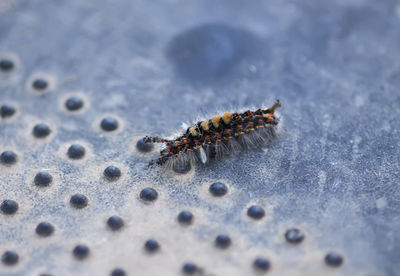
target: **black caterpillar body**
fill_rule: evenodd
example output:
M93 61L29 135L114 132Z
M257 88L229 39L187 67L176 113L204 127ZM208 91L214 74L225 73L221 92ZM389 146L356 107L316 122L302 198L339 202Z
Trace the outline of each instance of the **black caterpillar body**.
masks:
M218 115L210 119L202 121L198 121L195 125L188 127L185 133L173 139L166 139L158 137L147 136L143 138L144 142L149 143L162 143L166 146L160 152L160 158L150 161L149 166L156 164L161 165L173 166L175 162L182 163L198 161L204 164L213 159L218 159L230 153L236 153L246 149L258 147L263 145L275 137L275 131L280 119L275 116L274 111L282 105L277 101L269 108L252 111L248 110L242 113L231 113L227 112L220 116Z

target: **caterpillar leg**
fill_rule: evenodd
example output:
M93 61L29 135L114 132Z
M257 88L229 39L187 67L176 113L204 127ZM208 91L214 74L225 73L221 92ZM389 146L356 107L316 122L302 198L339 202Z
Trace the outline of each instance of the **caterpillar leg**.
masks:
M220 158L221 160L224 156L229 155L229 150L227 146L221 141L217 141L214 148L215 150L215 159L219 160Z
M227 141L226 142L227 146L229 150L232 154L237 154L243 150L241 145L239 143L236 138L233 137Z
M147 143L163 143L167 140L157 136L145 136L143 139L144 142Z
M160 157L160 158L152 160L149 162L148 167L153 167L154 165L158 165L162 166L163 165L170 159L171 155L164 155Z

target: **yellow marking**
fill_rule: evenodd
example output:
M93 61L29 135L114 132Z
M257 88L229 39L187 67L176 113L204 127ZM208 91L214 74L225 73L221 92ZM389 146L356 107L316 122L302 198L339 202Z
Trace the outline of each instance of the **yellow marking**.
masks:
M216 116L212 119L212 123L216 129L217 128L219 127L219 124L221 117L218 115Z
M196 137L194 136L197 136L197 132L195 127L191 127L189 128L189 132L192 136Z
M201 128L202 126L203 130L208 131L209 129L209 120L206 120L201 123Z
M225 112L222 116L222 118L225 124L229 124L229 123L231 119L231 113L227 112Z

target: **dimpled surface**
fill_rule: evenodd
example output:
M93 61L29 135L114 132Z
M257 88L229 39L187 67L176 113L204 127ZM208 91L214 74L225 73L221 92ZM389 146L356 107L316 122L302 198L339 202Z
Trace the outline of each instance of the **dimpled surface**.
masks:
M400 168L399 164L400 152L400 6L398 1L353 0L321 1L273 0L269 1L205 0L142 0L54 1L2 0L0 6L0 57L12 60L16 66L7 72L0 70L0 105L7 104L18 107L15 115L0 122L0 153L8 150L17 153L18 161L11 166L0 162L0 203L9 198L18 202L18 211L12 215L0 214L0 255L9 250L18 254L20 260L12 266L0 264L0 275L107 275L119 267L129 275L180 275L185 263L194 262L204 275L257 275L253 263L259 255L270 261L269 275L396 275L400 250ZM247 151L205 166L197 165L179 173L146 167L149 161L158 157L158 145L150 153L137 150L136 143L145 135L171 136L185 122L194 122L204 113L210 118L225 111L236 111L270 106L277 97L282 102L279 137L263 149ZM53 183L44 189L33 184L36 172L45 171L53 176ZM42 221L50 221L56 230L47 239L36 235L35 228ZM84 100L84 107L75 113L65 109L65 102L73 94ZM285 239L285 232L295 227L306 236L300 244L290 244ZM71 144L80 144L87 150L83 159L68 158L67 152ZM324 258L330 252L339 252L345 262L336 268L326 265ZM110 231L105 221L113 215L123 218L125 226L119 231ZM177 222L177 215L183 210L190 210L196 217L187 228ZM52 130L48 136L39 139L32 135L33 126L44 122ZM118 167L122 175L115 181L106 180L102 171L110 165ZM229 188L225 196L215 197L209 191L210 185L217 182L223 183ZM71 253L77 244L85 244L91 250L87 258L79 260ZM266 214L257 221L247 215L248 208L254 205L262 206ZM159 195L155 201L140 200L140 192L147 187L155 189ZM89 203L83 208L74 208L69 199L76 194L83 194ZM223 250L215 246L215 237L223 233L230 237L231 245ZM101 121L105 118L116 118L119 127L112 131L103 131ZM150 255L143 246L149 238L156 240L161 247ZM39 91L32 88L32 80L43 77L48 83L48 88Z

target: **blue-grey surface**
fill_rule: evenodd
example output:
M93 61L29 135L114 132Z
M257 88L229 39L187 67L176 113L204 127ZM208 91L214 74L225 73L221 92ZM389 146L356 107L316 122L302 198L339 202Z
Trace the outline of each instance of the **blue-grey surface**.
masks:
M0 121L0 152L13 149L18 155L18 163L12 166L0 165L0 201L13 198L20 206L16 215L0 215L0 251L14 250L21 256L18 264L11 266L0 264L0 275L38 275L45 272L57 275L108 275L113 268L122 267L131 275L179 275L184 262L191 261L202 267L205 275L257 275L251 265L256 256L264 256L271 260L271 275L398 275L400 270L400 3L396 1L353 0L319 1L163 0L35 1L1 0L0 5L0 57L13 59L17 67L10 72L0 72L0 104L11 104L17 107L17 115ZM276 97L282 102L279 138L266 148L247 152L207 166L197 166L187 174L180 175L146 167L149 160L158 156L156 151L149 154L138 153L134 143L145 134L170 135L185 122L193 122L203 114L211 115L222 110L269 106ZM284 239L285 230L295 226L305 233L305 240L299 245L288 244ZM84 98L85 106L81 112L67 112L63 104L70 94ZM82 143L88 151L83 160L69 160L65 153L72 143ZM43 220L51 222L56 228L54 235L45 239L34 234L36 225ZM35 187L32 180L38 171L49 171L55 179L49 187ZM143 187L153 187L160 193L156 202L147 205L137 198ZM53 130L46 139L35 139L30 132L37 122L46 122ZM115 214L124 218L126 226L116 233L106 230L106 218ZM70 195L80 192L89 198L89 206L77 211L69 205ZM217 181L227 184L230 190L226 196L215 198L208 192L208 185ZM71 251L77 243L87 244L92 252L87 260L74 260ZM329 251L339 252L344 258L343 266L336 268L328 267L323 260ZM37 92L30 89L30 82L37 75L51 81L49 91ZM213 246L214 237L222 233L230 234L233 246L223 251ZM195 218L193 225L182 227L176 221L176 216L183 209L191 209ZM266 211L265 217L259 221L248 219L246 211L251 204L262 205ZM119 120L119 129L106 134L98 125L106 115ZM103 178L103 171L109 164L121 168L122 177L113 183ZM157 238L162 249L151 257L142 250L143 244L148 238Z

